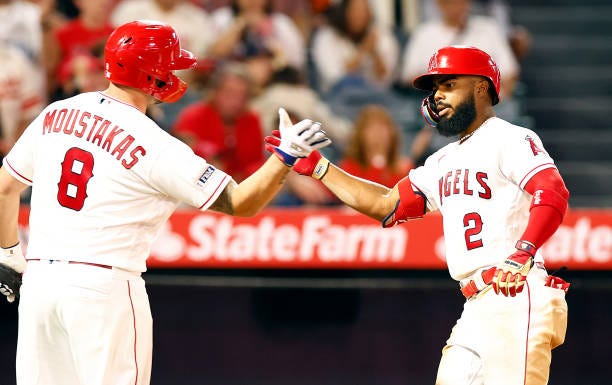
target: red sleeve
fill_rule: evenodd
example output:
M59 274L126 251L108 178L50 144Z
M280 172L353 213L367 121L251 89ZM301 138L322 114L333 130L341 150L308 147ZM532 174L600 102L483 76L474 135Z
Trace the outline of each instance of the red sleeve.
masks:
M521 239L530 242L538 248L555 233L562 221L565 211L563 208L563 203L567 204L569 193L561 176L556 168L551 168L540 171L529 180L525 186L525 190L531 194L537 196L542 191L554 197L554 201L547 204L549 202L538 202L533 198L528 223Z

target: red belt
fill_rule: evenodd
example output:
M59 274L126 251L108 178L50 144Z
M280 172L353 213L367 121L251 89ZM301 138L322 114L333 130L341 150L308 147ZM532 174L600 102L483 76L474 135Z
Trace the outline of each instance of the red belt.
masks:
M98 267L108 269L112 269L112 266L105 265L101 264L87 262L73 261L55 260L35 259L27 259L27 261L41 261L39 262L49 261L51 264L55 262L65 263L72 264L80 264Z
M479 274L481 274L482 282L476 278L471 280L461 287L461 291L467 300L468 299L477 294L483 290L490 285L495 275L496 267L491 267L491 268L484 270ZM544 264L540 262L536 262L534 267L540 268L545 270Z

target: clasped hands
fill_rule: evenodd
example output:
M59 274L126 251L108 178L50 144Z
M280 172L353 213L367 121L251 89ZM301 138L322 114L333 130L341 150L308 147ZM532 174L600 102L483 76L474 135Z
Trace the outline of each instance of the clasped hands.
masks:
M309 119L305 119L295 124L292 123L286 111L282 107L279 110L279 129L273 131L271 135L265 137L265 148L276 155L285 164L293 168L293 170L303 175L307 175L317 177L314 173L317 166L325 162L325 170L327 169L328 163L326 159L322 157L318 150L331 144L331 140L321 128L321 124L313 121Z

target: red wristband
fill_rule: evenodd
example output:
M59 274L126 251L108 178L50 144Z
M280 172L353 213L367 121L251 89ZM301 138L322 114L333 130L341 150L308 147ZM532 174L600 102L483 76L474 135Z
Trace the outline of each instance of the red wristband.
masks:
M532 243L528 241L524 240L518 240L515 245L515 248L518 250L523 251L534 257L537 250L536 246Z

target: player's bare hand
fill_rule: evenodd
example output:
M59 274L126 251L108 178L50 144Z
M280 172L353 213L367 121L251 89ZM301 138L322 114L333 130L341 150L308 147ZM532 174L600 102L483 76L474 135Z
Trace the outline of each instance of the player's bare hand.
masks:
M533 256L525 251L521 250L518 250L497 267L492 283L493 288L496 294L500 294L513 297L522 292L526 281L527 275L533 265Z
M331 143L331 139L328 138L326 133L322 130L320 122L314 122L309 119L305 119L295 124L292 123L286 111L282 107L279 110L279 120L280 142L277 146L273 148L274 153L287 165L293 166L299 158L306 158L314 151L327 146Z

